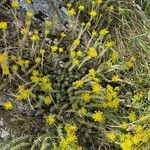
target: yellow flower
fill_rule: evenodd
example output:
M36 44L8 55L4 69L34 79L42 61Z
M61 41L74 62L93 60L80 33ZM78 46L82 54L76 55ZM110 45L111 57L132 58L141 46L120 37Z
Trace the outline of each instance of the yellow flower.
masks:
M99 34L102 36L103 36L109 33L109 31L105 28L101 30L100 30Z
M87 54L88 54L89 57L92 58L90 57L96 58L98 55L96 49L94 47L90 47Z
M121 123L120 128L125 129L127 129L128 125L128 123L126 122L122 122L122 125Z
M0 22L0 29L5 30L7 29L7 22Z
M136 126L135 129L136 132L139 133L143 131L143 128L140 124Z
M87 92L86 92L82 94L82 99L87 103L89 103L91 101L91 97L89 93Z
M70 50L70 56L73 58L75 58L76 54L77 53L73 50Z
M25 60L24 63L25 67L28 67L30 63L30 61L29 60Z
M71 3L67 3L67 7L69 8L73 5Z
M67 150L69 146L70 143L64 138L62 138L59 144L59 145L61 149L62 150Z
M135 56L132 56L130 60L131 62L135 62L136 60Z
M51 45L51 50L52 52L56 52L58 50L58 46L56 45L52 46Z
M46 119L46 122L50 125L54 124L56 121L55 115L51 114L49 114Z
M64 32L60 32L62 33L60 34L62 38L66 37L66 34Z
M89 20L86 25L88 26L86 27L91 27L91 22Z
M85 22L82 22L81 25L83 28L85 26Z
M15 55L11 55L11 59L14 61L16 61L16 59L17 59ZM0 58L0 60L1 60L1 59Z
M46 96L43 101L45 101L43 102L47 105L50 105L51 104L53 99L52 98L51 96Z
M111 54L111 59L113 63L116 62L117 58L118 60L119 55L117 51L113 51L112 56Z
M44 25L50 27L52 24L52 22L47 20L46 19L44 23L46 24Z
M113 5L110 5L109 8L110 11L113 11L114 9Z
M23 89L16 95L16 99L19 100L26 100L31 96L32 92L30 89Z
M112 76L112 81L115 82L120 80L119 76L115 75Z
M41 55L44 55L45 51L44 49L41 49L40 52Z
M94 37L98 34L97 33L94 29L92 32L92 36Z
M37 70L33 70L32 72L32 76L38 76L39 75L39 71Z
M135 101L139 101L144 97L144 93L141 91L139 92L137 92L133 97L134 102Z
M113 64L112 63L109 59L106 63L108 65L106 66L110 68L111 67L112 67Z
M132 143L131 139L126 139L125 141L120 144L120 145L122 149L123 150L133 150L133 141Z
M5 65L2 65L1 67L3 71L4 76L5 75L9 75L10 74L9 70L9 66Z
M49 82L49 80L48 76L45 76L41 78L41 82L45 83L48 82Z
M22 28L21 30L21 34L24 35L28 34L29 30L26 28Z
M86 8L82 5L81 5L77 8L81 11L82 11Z
M80 39L76 39L75 41L74 39L73 45L78 46L80 43Z
M3 104L4 109L8 110L12 110L13 109L13 105L11 101L8 101Z
M15 0L14 1L13 0L11 4L12 8L16 8L16 10L19 6L19 3Z
M68 12L70 16L72 16L76 15L76 13L75 8L74 10L73 8L68 11Z
M59 53L61 53L65 50L61 47L58 49Z
M116 137L116 136L115 132L111 131L112 132L108 132L106 135L109 140L114 141L115 141Z
M70 134L68 135L67 135L66 139L70 145L71 144L72 144L76 142L77 141L77 137L75 135L71 134Z
M104 123L105 121L105 117L103 113L104 112L96 111L95 112L92 116L92 118L95 122Z
M78 88L82 88L84 83L82 80L78 80L72 84L74 85Z
M41 86L40 84L42 91L48 91L52 90L52 84L48 82L43 82L45 83L41 83Z
M129 113L129 119L131 122L135 121L137 117L135 113L135 111L134 113L133 111Z
M27 11L27 14L26 12L27 17L32 18L33 17L33 13L31 11Z
M24 64L24 60L20 57L18 57L18 61L16 63L21 66L25 65Z
M17 72L18 68L18 66L17 65L13 65L12 68L12 70L15 74Z
M95 78L96 74L96 70L95 72L94 68L92 68L89 70L89 74L88 75L93 78Z
M104 1L102 0L96 0L97 5L98 4L100 4Z
M115 44L112 42L106 42L105 45L105 47L109 48L113 46Z
M74 65L78 65L79 64L79 60L75 59L73 59L72 64Z
M69 136L70 133L71 134L75 134L78 129L76 124L74 123L72 124L68 124L65 126L65 130Z
M87 109L85 107L81 107L78 111L78 113L82 116L86 115L87 113Z
M127 62L122 66L126 69L129 69L133 67L133 63L131 61L129 61Z
M32 2L32 0L26 0L27 5L28 4L31 4Z
M78 51L76 52L78 53L76 53L78 57L82 57L83 56L83 52L80 50Z
M31 81L36 84L40 81L39 77L35 76L31 76Z
M30 37L30 38L32 42L38 41L40 39L38 35L34 34Z
M29 21L25 21L25 25L28 27L30 27L31 23L31 21L27 20Z
M41 61L41 58L39 57L38 56L35 60L35 61L38 65Z
M98 84L96 83L92 85L92 90L94 94L99 94L101 90L101 86Z
M91 17L95 17L97 14L97 12L93 10L89 13Z
M45 35L47 35L51 32L47 29L45 29L44 32Z
M8 60L8 56L7 53L0 53L0 64L4 63Z

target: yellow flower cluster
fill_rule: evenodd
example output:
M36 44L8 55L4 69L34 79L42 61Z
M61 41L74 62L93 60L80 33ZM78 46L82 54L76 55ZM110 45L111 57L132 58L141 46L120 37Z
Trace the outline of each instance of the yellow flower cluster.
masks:
M74 8L71 8L68 12L69 15L71 16L75 16L76 14L76 12Z
M31 41L34 42L39 40L40 38L38 34L32 34L32 36L30 38Z
M6 53L0 53L0 64L6 63L8 60L8 54Z
M16 93L16 99L20 101L21 100L28 100L28 99L32 94L32 93L31 89L25 89L25 87L23 86L19 86L19 91L17 95Z
M131 59L124 64L123 65L124 68L128 70L128 69L132 68L136 60L137 59L133 56L132 55Z
M47 124L51 125L55 123L56 121L55 115L51 114L49 114L46 119Z
M98 83L96 83L92 85L92 90L94 94L100 94L102 88L101 87Z
M85 107L81 107L78 111L78 113L82 116L86 115L87 113L87 109Z
M87 103L89 103L91 101L91 97L89 92L84 92L82 95L82 99Z
M13 105L11 101L8 101L4 103L3 106L5 110L12 110L13 109Z
M96 110L94 114L92 114L92 119L96 122L100 123L104 123L105 121L105 117L103 113L104 112L97 111Z
M53 99L51 96L47 96L43 98L45 99L43 101L45 105L50 105L52 103Z
M104 108L109 107L113 109L117 109L119 106L119 100L117 91L114 90L112 86L108 85L107 86L106 88L105 101L102 103Z
M107 140L114 141L115 141L116 137L116 133L113 131L109 132L106 134L106 137L109 139Z
M104 36L110 32L105 28L101 30L100 30L99 34L102 36Z
M3 75L9 75L10 74L9 67L9 66L5 64L6 65L1 65L1 67L3 71Z
M73 85L77 87L78 88L82 88L84 83L82 80L78 80L74 82Z
M129 113L129 118L130 122L131 122L135 121L137 117L135 113L135 111L134 113L133 111Z
M45 76L41 78L41 83L40 84L42 92L43 91L51 91L52 89L52 84L49 79L48 76Z
M139 92L138 92L133 96L133 100L138 102L144 97L144 93L141 91Z
M69 136L70 133L71 134L75 134L77 132L78 128L76 124L75 123L73 124L68 124L65 126L65 130Z
M18 1L14 0L13 0L11 4L11 7L17 9L19 8L19 4Z
M92 17L96 17L97 13L95 10L91 10L93 11L89 12L90 16Z
M80 43L80 39L76 39L75 41L74 39L73 45L78 46Z
M32 0L26 0L27 5L28 4L31 4L32 2Z
M98 54L95 48L94 47L90 47L87 53L89 58L95 58L99 55Z
M36 84L39 83L40 79L39 76L39 72L37 70L33 70L32 72L32 76L30 77L32 82Z
M111 54L111 59L112 63L114 63L118 60L119 56L118 52L117 51L113 51L112 56Z
M7 28L7 22L0 22L0 30L6 30Z
M129 133L121 135L121 141L120 145L122 149L123 150L133 150L136 146L137 145L141 142L145 142L149 137L150 139L150 129L144 129L146 130L142 130L142 132L137 133L133 135Z
M70 148L73 150L82 150L82 147L77 145L77 139L76 135L77 129L78 129L76 124L72 123L74 124L68 124L65 126L65 130L67 133L66 137L62 137L59 143L59 149L62 150L68 150Z

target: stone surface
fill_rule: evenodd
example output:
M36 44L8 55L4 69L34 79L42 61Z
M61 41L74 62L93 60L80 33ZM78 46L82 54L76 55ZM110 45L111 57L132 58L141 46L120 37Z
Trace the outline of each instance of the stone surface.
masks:
M60 30L65 30L66 28L66 24L68 23L68 19L67 10L65 7L65 5L63 1L61 0L43 0L41 1L37 0L33 0L33 1L32 5L27 5L24 0L20 0L20 4L21 8L20 11L22 11L22 9L29 10L34 12L34 20L39 21L37 22L41 23L45 20L52 20L50 21L59 23L55 26L55 29Z

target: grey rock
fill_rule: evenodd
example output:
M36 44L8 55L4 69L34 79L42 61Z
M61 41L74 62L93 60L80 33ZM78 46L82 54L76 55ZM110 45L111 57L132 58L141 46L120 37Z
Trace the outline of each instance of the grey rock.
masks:
M66 25L68 22L68 17L69 19L67 12L67 8L66 10L65 5L63 1L61 0L43 0L41 1L37 0L33 0L33 1L32 5L27 5L25 1L24 0L20 0L20 12L22 12L22 9L29 10L34 12L34 20L37 21L42 24L43 21L46 20L51 20L53 22L57 22L57 25L51 29L53 30L57 30L61 31L66 29Z
M9 132L3 129L2 128L0 135L1 138L5 138L9 136L10 135Z

